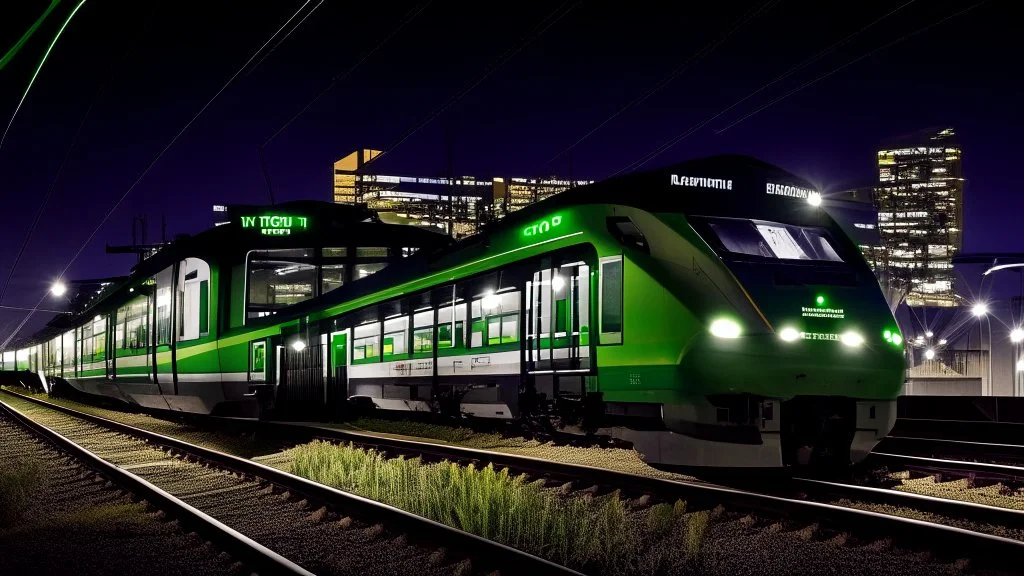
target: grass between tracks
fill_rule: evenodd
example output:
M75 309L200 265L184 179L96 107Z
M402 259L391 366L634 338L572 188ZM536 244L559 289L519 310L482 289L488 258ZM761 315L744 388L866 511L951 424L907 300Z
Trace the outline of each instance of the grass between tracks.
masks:
M600 496L572 493L563 488L547 488L542 481L529 482L525 476L513 476L505 469L479 468L451 463L422 463L419 459L389 458L375 451L317 441L293 449L292 471L297 475L401 508L418 515L506 544L570 567L607 574L678 573L695 564L712 514L706 511L687 512L685 501L640 508L620 498L618 492Z
M19 519L24 508L38 479L40 471L40 466L34 462L19 463L8 469L0 469L0 529L11 526Z

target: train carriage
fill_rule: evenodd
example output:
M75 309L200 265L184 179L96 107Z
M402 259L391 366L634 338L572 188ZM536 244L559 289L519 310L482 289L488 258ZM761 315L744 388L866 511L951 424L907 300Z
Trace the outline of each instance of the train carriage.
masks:
M387 266L354 276L355 256L373 254L350 223L334 231L360 240L347 243L345 263L329 258L326 246L315 246L310 262L284 253L206 268L169 248L164 256L178 262L168 271L136 276L118 290L116 326L108 327L102 315L76 326L71 357L81 383L98 376L88 390L155 407L204 412L255 404L282 417L312 419L344 406L547 423L585 433L607 434L629 440L652 462L683 465L770 466L861 458L891 428L904 371L902 339L872 273L855 246L820 205L820 195L808 183L780 169L747 157L717 156L575 188L510 215L478 235L450 246L424 237L386 244ZM121 345L140 341L143 359L124 362ZM329 266L349 266L344 280L326 289L322 279L337 270ZM253 301L250 282L274 292L275 302ZM45 358L67 357L67 345L42 343ZM241 232L258 224L240 215L229 225ZM281 305L275 299L290 290L300 295ZM95 339L107 333L105 357ZM129 378L147 388L131 391ZM304 241L292 236L293 251Z

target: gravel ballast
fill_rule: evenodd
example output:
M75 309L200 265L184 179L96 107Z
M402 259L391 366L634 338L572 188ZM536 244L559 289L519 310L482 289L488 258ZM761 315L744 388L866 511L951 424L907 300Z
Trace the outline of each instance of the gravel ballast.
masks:
M14 422L0 415L0 476L25 475L26 489L23 499L0 522L0 547L4 574L63 574L86 576L110 574L135 575L163 573L180 575L249 574L241 565L193 533L185 534L174 521L166 521L160 512L148 509L145 503L133 502L128 495L45 442L39 440Z
M467 569L461 558L439 554L437 550L407 543L405 535L389 533L385 527L337 516L322 509L313 509L304 501L288 493L275 493L269 484L241 479L235 474L173 457L162 450L147 443L6 394L2 399L24 414L110 462L139 476L307 569L321 575L344 574L414 574L418 576L458 573Z

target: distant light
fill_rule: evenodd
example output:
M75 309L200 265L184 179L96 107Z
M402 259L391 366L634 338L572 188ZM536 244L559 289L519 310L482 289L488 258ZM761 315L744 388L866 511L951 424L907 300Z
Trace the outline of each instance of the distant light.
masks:
M899 346L903 343L903 341L902 337L898 334L893 334L890 340L892 344Z
M971 311L974 316L979 318L984 316L988 314L989 310L987 304L983 303L977 303L972 307Z
M932 338L934 335L932 331L927 331L926 330L925 335L927 338Z
M299 340L295 340L291 345L293 349L297 352L302 352L306 347L305 341Z
M715 336L721 338L733 339L739 337L741 333L740 325L736 322L729 319L721 318L713 321L709 328L710 333Z
M129 292L132 293L134 292L134 287L130 287L132 288L129 288Z
M914 343L920 345L924 343L924 337L922 336L917 336L915 339Z
M924 355L927 360L931 360L934 359L935 355L935 351L932 349L927 349Z
M55 296L60 297L64 295L67 291L67 286L61 281L57 281L53 283L50 289L51 293Z
M816 207L821 205L822 201L821 194L815 191L811 191L808 195L807 200L810 205Z
M551 283L553 291L560 292L564 288L565 284L565 280L561 276L555 275L552 279Z
M862 345L864 341L863 336L858 333L854 331L848 331L840 335L840 340L844 345L852 347L858 347Z
M784 341L789 342L794 341L800 338L800 333L795 328L791 327L786 327L781 329L779 333L779 337Z
M496 308L500 305L501 300L499 296L493 292L489 292L482 300L482 304L483 308L488 310L492 310Z
M1013 329L1010 333L1010 338L1012 342L1017 343L1024 341L1024 329L1018 327Z
M945 339L940 339L937 343L941 346L943 346L947 344L947 340Z
M823 305L825 302L825 297L822 295L818 295L815 300L817 305Z

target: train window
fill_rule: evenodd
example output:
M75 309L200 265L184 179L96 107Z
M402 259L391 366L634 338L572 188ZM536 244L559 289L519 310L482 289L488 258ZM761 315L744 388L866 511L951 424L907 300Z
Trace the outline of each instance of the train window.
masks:
M353 340L353 363L360 363L373 362L378 360L380 355L379 336L380 324L378 321L358 326L354 329Z
M649 246L644 235L629 217L609 217L607 220L609 230L614 237L623 245L630 246L649 253Z
M177 321L178 329L178 339L182 341L193 340L209 334L210 267L206 262L197 258L186 258L179 266L178 301Z
M345 264L326 264L322 266L322 276L321 293L326 293L341 287L345 282Z
M405 355L407 353L408 331L408 316L400 316L395 318L386 319L384 323L384 333L382 349L385 360L395 359L390 357Z
M806 260L839 262L843 261L832 245L824 229L757 220L715 218L708 220L708 225L723 247L731 253L768 258L788 260Z
M600 344L616 344L622 342L623 319L623 262L621 256L602 258L600 262L599 294L600 306Z
M168 268L156 275L156 333L158 345L165 345L170 343L171 331L171 314L172 296L171 291L172 269Z
M307 300L316 296L317 284L317 270L311 249L281 249L251 252L247 261L247 278L248 318L257 318L284 307Z
M358 280L369 276L378 272L386 267L388 263L364 263L354 265L354 271L353 280Z
M356 258L387 258L389 249L386 247L356 247Z
M414 326L413 339L413 353L418 354L431 353L433 349L433 309L429 310L416 312L413 317Z

